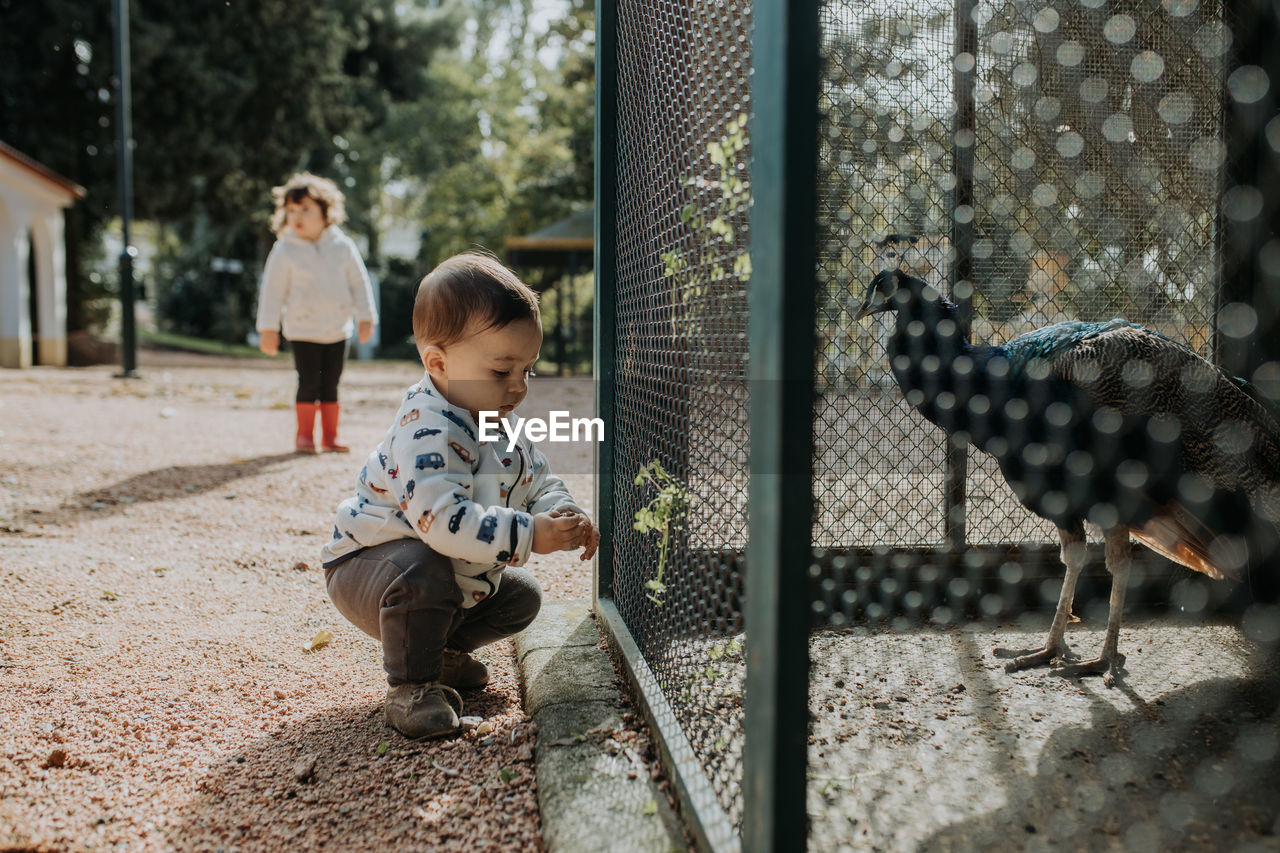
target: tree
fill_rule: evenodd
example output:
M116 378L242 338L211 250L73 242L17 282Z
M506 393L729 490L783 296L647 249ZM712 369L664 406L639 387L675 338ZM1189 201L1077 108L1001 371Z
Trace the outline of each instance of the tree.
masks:
M592 7L583 0L570 0L566 15L544 33L529 26L530 3L516 0L335 0L300 5L290 0L160 2L132 0L132 28L136 217L157 221L161 237L159 280L163 310L183 332L239 338L248 328L259 263L271 243L269 188L303 167L334 178L348 196L349 230L367 238L370 267L399 276L406 271L383 264L379 237L388 209L419 218L428 234L420 266L477 243L498 250L505 234L540 226L591 199ZM89 200L73 214L72 238L91 246L116 207L110 4L100 0L0 1L0 137L89 188ZM246 273L216 281L208 265L216 255L245 259Z
M110 4L72 0L32 3L21 0L0 0L0 139L86 187L89 196L67 213L69 328L84 328L99 317L90 308L104 296L103 287L86 276L79 248L94 243L103 223L114 209L114 149L110 140L111 96Z
M593 192L594 72L594 20L592 4L583 0L568 0L563 16L553 21L544 33L530 29L527 4L500 0L473 0L470 8L477 25L474 42L459 51L455 65L438 68L454 101L440 107L440 127L453 142L452 157L439 172L423 174L420 214L428 237L423 248L424 265L429 266L450 254L479 245L499 252L504 237L537 229L591 202ZM464 136L469 116L478 117L475 135Z
M188 301L208 288L207 263L215 254L258 259L271 239L265 228L270 209L269 188L297 169L309 167L336 176L353 198L354 228L366 228L364 194L381 185L382 153L360 151L390 122L394 104L426 98L430 57L455 43L462 24L456 4L426 7L390 0L344 0L307 4L273 0L244 3L202 0L179 4L133 0L131 34L135 153L135 215L164 224L165 275ZM0 137L87 187L90 196L70 222L72 243L91 244L116 208L110 5L99 0L55 0L41 4L0 0ZM72 293L83 295L83 279L73 258ZM252 275L239 284L251 305Z

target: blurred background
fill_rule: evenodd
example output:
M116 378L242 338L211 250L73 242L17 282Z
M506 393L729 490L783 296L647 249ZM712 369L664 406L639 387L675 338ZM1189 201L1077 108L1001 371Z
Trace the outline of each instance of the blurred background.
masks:
M409 314L416 283L441 259L466 248L485 247L502 257L507 240L534 234L591 206L594 63L593 4L587 0L261 0L195 0L178 4L135 0L129 5L132 95L135 285L139 344L250 353L259 274L272 243L270 189L303 168L333 179L347 196L347 231L361 248L381 302L382 323L373 357L415 359ZM111 341L119 335L120 214L116 180L116 120L112 4L101 0L0 0L0 141L88 190L67 212L67 338ZM544 301L550 345L543 351L569 369L589 369L591 298L588 251L583 259L526 260L520 272L536 289L560 288Z

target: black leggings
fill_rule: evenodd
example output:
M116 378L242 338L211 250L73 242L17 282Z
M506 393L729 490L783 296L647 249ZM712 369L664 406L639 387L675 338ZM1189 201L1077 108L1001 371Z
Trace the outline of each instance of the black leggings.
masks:
M302 341L290 341L298 377L297 403L329 403L338 401L338 385L343 369L346 353L347 342L321 343Z

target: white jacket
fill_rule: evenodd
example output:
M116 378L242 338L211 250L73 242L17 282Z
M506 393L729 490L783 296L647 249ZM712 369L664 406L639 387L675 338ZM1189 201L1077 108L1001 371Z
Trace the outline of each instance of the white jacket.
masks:
M352 316L361 321L377 322L371 284L365 266L353 241L336 225L328 225L315 242L301 238L286 229L280 233L267 258L260 289L256 326L260 330L279 329L282 318L284 338L290 340L332 344L350 338L354 330Z
M322 548L322 563L327 567L362 549L396 539L419 538L438 553L451 558L456 580L463 593L463 607L471 607L497 590L504 566L524 564L531 553L533 534L532 515L557 509L581 512L562 481L551 473L545 456L523 437L509 453L505 434L496 441L478 442L478 427L468 410L449 404L424 372L423 380L409 388L384 440L375 449L360 472L355 494L340 503L331 541Z

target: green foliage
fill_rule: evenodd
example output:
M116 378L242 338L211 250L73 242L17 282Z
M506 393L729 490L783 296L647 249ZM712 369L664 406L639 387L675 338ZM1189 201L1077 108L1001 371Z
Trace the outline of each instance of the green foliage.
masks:
M256 348L241 344L226 344L204 338L187 336L174 333L158 332L140 328L138 332L139 339L146 345L157 348L217 355L231 355L241 358L271 359ZM157 571L163 574L163 569Z
M729 121L724 136L708 143L707 154L716 171L710 176L686 176L683 181L689 200L681 209L681 222L696 233L696 259L691 263L688 252L680 250L660 253L665 275L671 281L672 331L675 335L697 336L702 332L700 307L712 292L712 288L731 278L744 286L751 276L750 250L745 240L739 240L740 226L744 224L751 198L746 172L745 152L747 145L748 115L742 114Z
M572 213L593 196L594 68L594 4L580 0L570 0L565 15L541 35L531 32L523 4L498 0L471 0L469 8L477 23L475 51L431 70L442 98L430 128L440 154L433 170L420 169L417 188L421 221L427 234L420 259L427 268L453 253L481 246L500 253L506 236L526 234Z
M258 274L269 246L270 187L302 168L334 178L347 196L348 232L367 238L369 268L382 268L380 234L391 216L417 218L428 233L413 279L446 254L480 245L500 251L504 236L537 228L591 199L593 7L575 0L545 34L529 31L527 3L512 0L335 0L306 4L282 0L235 3L207 0L173 4L134 0L131 10L135 217L157 221L168 237L156 270L161 313L170 328L194 334L242 337L251 325ZM100 316L90 302L109 294L110 276L89 277L89 254L117 210L111 4L93 0L0 0L0 139L88 188L89 196L68 216L70 315L72 328L87 327ZM212 257L236 257L247 265L242 281L216 281L208 269ZM227 290L233 289L238 317L218 319Z
M422 276L415 261L397 258L386 258L376 272L379 283L381 303L380 307L381 343L378 353L380 357L418 361L417 348L413 337L412 320L412 311L418 285Z
M656 459L642 466L634 482L639 487L650 486L657 489L655 497L635 513L634 529L642 533L657 532L661 534L659 549L659 559L656 577L646 582L647 598L660 607L664 604L662 598L667 588L663 581L665 567L673 529L678 529L685 516L688 499L686 488L666 471Z

